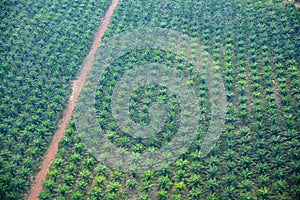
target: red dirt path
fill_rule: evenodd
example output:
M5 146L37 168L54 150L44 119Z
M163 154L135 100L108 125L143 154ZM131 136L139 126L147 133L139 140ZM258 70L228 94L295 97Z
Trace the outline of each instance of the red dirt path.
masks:
M46 177L46 175L51 164L54 159L56 154L58 150L58 145L71 118L75 103L77 100L81 90L87 78L87 74L91 67L94 60L94 56L104 34L108 26L111 17L118 3L118 0L114 0L110 7L106 13L99 30L95 38L91 49L85 61L81 70L80 75L78 79L72 83L73 91L68 103L64 116L60 124L59 128L55 134L51 143L41 166L41 169L36 176L29 192L27 200L37 200L39 194L42 190L42 184Z

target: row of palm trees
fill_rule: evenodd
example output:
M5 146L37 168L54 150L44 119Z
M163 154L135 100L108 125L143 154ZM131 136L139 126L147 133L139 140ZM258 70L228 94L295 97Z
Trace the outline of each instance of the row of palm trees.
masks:
M24 1L6 1L1 4L1 30L0 38L1 42L0 93L0 108L1 112L0 127L0 138L1 142L0 157L0 185L0 199L20 199L24 198L36 173L57 126L67 102L70 87L68 81L74 79L90 45L100 20L111 1L93 1L76 2L47 0L42 2Z
M91 199L262 199L293 199L299 195L299 153L297 115L297 104L295 103L299 96L295 88L299 88L297 66L298 62L296 47L293 43L297 32L299 19L295 11L279 2L247 1L179 1L121 1L106 35L107 40L111 34L145 26L170 28L187 34L202 44L204 49L209 52L222 72L228 102L226 120L226 126L218 143L207 157L200 159L198 155L207 124L201 124L198 138L194 141L189 150L171 165L163 165L158 171L148 171L142 174L136 174L134 169L128 173L122 173L96 162L89 168L83 167L83 161L89 156L84 148L82 152L77 150L81 143L75 130L70 129L60 147L62 153L58 155L48 175L48 180L52 180L54 187L51 191L45 186L41 198L80 199L87 197ZM147 50L150 55L142 57L144 51L136 51L121 58L100 84L96 99L105 112L99 114L103 128L109 129L109 123L103 123L111 117L109 97L113 88L113 83L110 88L106 84L116 82L113 72L125 70L127 62L144 64L152 59L159 63L175 62L175 57L169 56L168 61L164 61L164 52ZM204 122L208 121L206 116L209 111L209 97L205 84L200 84L199 97L202 106L208 108L202 110ZM132 144L130 139L118 139L119 132L108 132L107 136L114 142L129 149ZM143 148L138 148L143 141L136 141L135 148L130 150L142 151L155 143L145 142ZM86 170L90 172L87 180L79 174ZM59 173L56 179L50 176L56 169ZM145 96L136 94L134 98ZM88 186L81 183L84 179ZM140 116L133 114L138 120ZM159 142L165 138L158 138ZM184 69L186 63L182 63ZM201 79L196 82L202 83Z

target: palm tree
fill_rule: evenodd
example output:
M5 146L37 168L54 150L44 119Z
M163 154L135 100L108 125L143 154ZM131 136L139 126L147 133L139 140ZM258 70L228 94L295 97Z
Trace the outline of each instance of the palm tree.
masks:
M84 195L79 191L77 191L71 194L71 198L69 199L74 200L81 200L82 199Z
M80 154L76 153L75 153L71 155L70 160L72 163L79 164L79 162L81 159L81 158Z
M54 191L55 186L54 185L54 181L50 180L46 180L43 184L43 188L51 193L52 192Z
M118 171L114 171L111 175L113 181L120 181L122 178L122 174Z
M162 164L162 165L158 172L158 175L165 176L166 175L170 175L172 171L171 170L169 165L167 164Z
M114 193L107 193L104 197L103 199L106 200L117 200L117 195Z
M157 186L158 184L159 189L166 190L171 186L171 181L169 177L167 176L161 176L163 177L159 177L157 181Z
M82 180L80 180L76 182L76 187L79 191L84 192L86 190L87 186L88 185L86 181Z
M85 182L89 182L89 181L91 177L91 172L88 171L90 170L84 169L83 171L79 173L81 179L82 178Z
M205 200L217 200L217 198L216 198L214 193L212 194L211 194L205 198L207 199Z
M253 183L251 180L247 179L243 180L242 181L240 184L240 187L247 191L250 191L252 187Z
M89 157L85 159L84 159L82 163L85 169L91 169L94 165L96 162L94 158L90 157Z
M68 190L69 190L69 188L66 184L63 184L59 185L59 191L61 195L65 196L66 195Z
M152 185L149 181L145 181L141 183L140 186L142 192L149 192L152 187Z
M260 175L258 178L259 187L260 186L262 186L266 185L269 181L269 177L266 175Z
M59 171L56 169L52 169L54 170L49 171L47 175L49 178L54 180L55 183L59 174Z
M131 190L135 189L136 185L137 185L137 181L134 179L130 179L126 182L126 186Z
M231 186L226 186L224 190L223 195L225 198L226 199L234 199L237 198L233 195L235 194L234 190L235 188L234 187L230 185Z
M189 161L187 160L180 159L175 162L175 166L180 169L185 169L186 167L189 163Z
M184 199L182 195L180 194L174 194L176 195L172 196L171 200L183 200Z
M198 188L193 188L189 191L188 195L190 200L196 200L200 199L200 198L202 194L201 190Z
M105 184L106 178L103 176L96 175L94 179L94 182L97 187L104 187L105 186L104 182Z
M40 193L38 197L39 199L44 200L50 200L51 198L51 194L47 192L44 191Z
M108 169L105 165L99 164L96 168L95 170L97 175L103 175L107 176L108 174Z
M197 173L201 171L204 167L200 161L196 160L196 161L191 162L190 167L191 172L193 173ZM199 156L198 158L199 153L197 150L195 153L195 159L197 158L198 160Z
M148 194L143 194L137 199L140 200L149 200L150 198Z
M175 181L184 181L186 177L186 171L181 169L180 169L176 171L174 177Z
M108 192L116 193L119 189L120 188L120 184L117 182L113 182L115 181L108 183L107 188L108 188Z
M160 200L168 200L169 196L167 191L163 190L159 190L157 193L157 198Z
M189 178L187 179L189 180L187 180L189 188L191 188L199 186L201 182L201 177L199 175L195 174L194 174Z
M186 188L186 187L185 183L181 181L182 182L175 182L173 185L173 189L172 190L175 194L179 194L185 190Z
M99 200L103 199L103 193L102 189L97 187L93 187L90 192L89 195L90 199L95 200Z
M149 170L145 172L141 175L143 181L149 181L153 180L154 176L154 172Z
M286 191L286 181L284 180L280 180L276 181L273 185L274 190L278 193L282 193L282 192Z
M71 175L75 177L77 177L78 174L74 173L76 172L76 165L73 163L68 164L65 168L66 168L66 172L67 172Z
M72 185L74 182L74 177L68 174L67 174L63 176L63 181L66 185L71 186L72 186Z
M53 165L55 168L59 168L63 166L64 164L64 160L60 158L56 158L53 162Z
M241 200L254 200L255 199L250 192L245 193L241 194L240 199Z
M225 178L225 180L226 184L231 185L237 184L236 183L237 181L237 177L233 174L235 173L229 173Z
M263 188L258 189L258 196L262 198L263 199L269 199L270 193L270 192L268 188L264 186Z

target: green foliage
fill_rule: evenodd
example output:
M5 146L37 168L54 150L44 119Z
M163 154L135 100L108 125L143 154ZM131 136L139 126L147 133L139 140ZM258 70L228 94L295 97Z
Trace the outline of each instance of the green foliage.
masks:
M264 1L246 0L206 0L202 1L184 0L120 0L103 40L109 40L110 36L129 30L144 27L160 27L174 30L191 36L196 43L200 43L214 60L223 77L228 105L223 134L212 151L207 157L199 159L198 154L203 137L209 125L210 97L203 76L193 77L193 66L173 52L151 49L134 50L116 59L111 67L99 80L95 102L99 123L108 139L118 146L133 152L153 152L172 140L180 125L180 103L175 95L165 87L153 84L149 84L134 91L129 102L131 118L137 123L146 124L150 122L149 109L154 102L165 105L168 118L162 130L153 136L145 139L135 138L124 132L120 131L112 116L110 106L112 93L118 79L134 66L149 63L161 63L169 67L175 67L189 78L188 84L196 88L200 107L199 116L201 123L197 138L187 152L171 165L163 165L159 170L136 174L134 167L130 173L124 173L98 162L86 149L77 132L74 122L71 123L59 145L59 151L49 170L40 199L177 199L239 199L243 200L262 199L296 199L300 193L299 185L300 181L299 168L300 99L299 68L300 64L299 37L300 33L299 12L290 4L284 4L279 0ZM69 81L74 79L87 52L100 19L111 2L103 0L71 1L51 1L42 2L18 1L4 1L1 7L1 31L0 103L0 138L1 142L0 163L0 199L19 199L23 197L31 183L30 176L34 175L65 107L67 98L70 93Z
M100 0L76 1L55 1L51 0L39 1L21 1L1 1L1 18L0 49L1 54L0 69L0 136L1 146L0 156L1 160L0 173L0 199L22 199L27 192L32 181L32 177L37 173L38 168L61 118L71 90L69 82L75 78L91 44L101 18L111 1ZM40 199L47 199L52 192L52 182L58 179L56 171L49 174L53 181L46 181L45 186L50 192L40 194ZM60 146L69 144L66 137L61 142ZM59 161L55 165L60 166Z

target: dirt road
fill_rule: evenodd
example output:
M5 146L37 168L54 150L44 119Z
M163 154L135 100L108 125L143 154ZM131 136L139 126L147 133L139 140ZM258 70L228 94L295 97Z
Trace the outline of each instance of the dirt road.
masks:
M39 194L42 190L42 184L45 179L46 175L51 164L54 159L58 149L59 140L60 141L71 118L75 103L77 100L81 90L87 78L87 74L91 67L94 60L94 56L104 34L108 26L111 17L118 3L118 0L114 0L107 12L102 22L89 53L81 70L79 78L73 82L73 91L68 103L63 119L61 121L59 128L55 134L51 143L41 166L41 169L36 176L33 184L29 192L27 200L37 200Z

